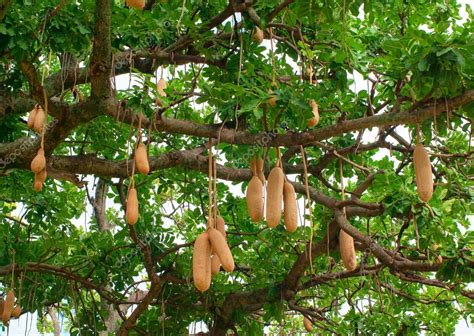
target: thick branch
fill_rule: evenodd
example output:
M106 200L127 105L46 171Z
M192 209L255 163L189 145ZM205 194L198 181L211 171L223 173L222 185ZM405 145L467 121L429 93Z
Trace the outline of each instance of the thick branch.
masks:
M111 17L111 4L110 0L96 0L94 34L93 49L90 61L89 74L91 78L91 97L98 99L102 99L110 97L111 91L110 77L111 71Z
M383 264L392 269L397 270L402 270L406 271L410 270L423 271L434 271L438 270L441 264L439 263L421 263L402 258L395 258L395 256L388 253L383 247L379 245L370 237L365 235L353 226L350 224L342 210L335 210L335 219L340 228L350 235L356 240L362 243L364 247L374 254Z
M373 116L344 121L328 126L319 128L314 131L298 132L293 132L289 131L284 134L268 133L252 133L245 131L238 131L224 127L220 124L210 125L201 124L187 120L170 119L162 116L155 120L155 124L157 131L207 138L216 138L220 137L220 141L224 143L266 146L282 146L289 147L297 145L302 145L311 144L317 141L323 140L350 132L376 127L406 124L416 124L434 116L445 112L447 107L450 110L455 109L474 101L474 89L466 92L462 95L447 101L447 104L438 104L435 110L435 106L429 106L419 110L411 112L393 113L385 113ZM131 110L125 110L120 119L129 124L133 122L136 118ZM141 124L148 129L150 121L145 118ZM109 111L116 111L113 107ZM113 112L109 115L114 116Z

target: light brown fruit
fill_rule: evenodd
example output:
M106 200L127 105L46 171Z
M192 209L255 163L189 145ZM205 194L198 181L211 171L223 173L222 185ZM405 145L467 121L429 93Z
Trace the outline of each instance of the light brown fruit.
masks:
M43 187L43 183L40 182L35 180L34 183L34 190L37 192L41 192Z
M282 204L284 181L284 173L280 167L274 167L271 171L268 177L267 189L266 212L266 218L268 226L272 228L276 227L280 222L281 216Z
M195 286L199 291L204 292L209 289L211 282L211 248L209 236L207 231L198 236L195 241L194 245L193 258L193 280Z
M223 218L219 215L218 214L216 221L217 222L214 222L214 218L208 218L208 227L217 229L224 237L225 239L227 235L225 227L225 222Z
M7 294L5 299L3 312L2 315L2 320L4 324L8 324L9 319L10 319L14 304L15 299L14 292L13 290L10 290Z
M167 88L167 83L165 79L161 78L160 79L157 84L157 90L159 95L165 97L167 96L166 92L163 90Z
M31 129L33 129L37 111L37 107L36 106L30 111L27 122L27 126Z
M318 105L315 100L311 100L310 103L310 105L312 109L313 116L312 118L307 120L307 125L308 127L312 127L316 126L319 122L320 117L319 116L319 110Z
M5 302L3 298L1 298L0 301L0 318L3 314Z
M47 173L46 169L44 169L38 173L35 174L35 178L36 178L43 183L45 182L47 177Z
M267 99L266 103L272 107L276 107L277 103L276 97L273 93L273 90L269 89L268 92L271 96L271 97Z
M220 259L218 255L214 254L211 258L211 275L213 276L217 275L220 270L221 264L221 263Z
M313 330L313 326L311 322L308 318L304 317L303 322L304 328L305 328L307 332L311 332Z
M284 223L285 227L288 232L293 232L297 230L298 224L298 218L296 196L294 188L292 184L285 180L283 193L284 197Z
M252 40L257 43L260 44L263 42L264 38L264 34L262 30L258 27L255 27L255 28L252 35Z
M44 127L46 116L44 111L41 106L38 106L37 109L35 116L34 122L33 124L33 128L37 133L41 133Z
M37 154L31 162L31 166L30 167L33 173L38 173L45 169L46 163L45 155L44 150L43 148L39 148Z
M136 189L132 187L132 188L129 189L126 206L126 213L125 217L126 221L129 225L133 225L137 223L139 215L139 207L138 202L137 193Z
M137 170L141 173L145 175L149 174L150 168L147 153L147 148L145 144L143 143L139 143L135 152L135 162Z
M36 192L40 192L47 177L46 169L44 169L38 173L35 173L34 182L34 188Z
M142 10L144 8L145 4L145 0L126 0L126 2L128 6L133 8Z
M264 205L263 196L263 187L261 182L258 176L253 176L250 181L246 193L246 202L250 217L254 222L260 222L263 218L263 209Z
M422 201L427 202L431 199L433 192L433 186L432 169L429 155L422 143L418 143L415 147L413 155L413 160L415 175L417 190L419 197Z
M18 318L20 316L22 311L20 306L18 304L12 309L11 316L11 317Z
M341 258L345 267L348 271L352 271L356 269L357 265L354 243L353 238L343 230L340 230L339 239L339 246Z
M219 256L220 261L223 267L227 272L231 272L234 270L235 266L233 257L229 247L224 237L218 230L212 228L208 230L209 234L209 239L213 250L215 254Z
M215 228L226 238L227 235L225 227L225 223L224 219L220 216L217 216Z

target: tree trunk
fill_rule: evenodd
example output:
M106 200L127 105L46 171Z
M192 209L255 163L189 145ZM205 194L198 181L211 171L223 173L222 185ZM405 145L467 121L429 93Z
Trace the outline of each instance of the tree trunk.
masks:
M54 332L54 336L60 336L61 334L61 329L59 321L57 316L56 311L53 307L48 307L48 313L52 321L53 325Z

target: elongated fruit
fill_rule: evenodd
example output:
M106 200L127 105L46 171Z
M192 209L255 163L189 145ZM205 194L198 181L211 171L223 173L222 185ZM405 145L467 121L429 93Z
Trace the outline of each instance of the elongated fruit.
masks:
M211 272L212 276L215 276L220 271L221 263L220 259L218 255L214 254L211 258Z
M139 213L139 209L138 202L137 193L136 189L132 187L132 188L129 189L126 206L126 214L125 218L127 223L130 225L134 225L138 221Z
M313 116L312 118L307 120L307 125L308 127L312 127L316 126L319 122L320 117L319 116L319 110L318 105L315 100L311 100L310 103L310 105L312 109Z
M31 169L34 173L38 173L45 169L46 163L45 155L44 150L43 148L39 148L37 154L31 162Z
M298 218L297 207L296 196L294 188L292 184L286 181L285 180L283 193L284 197L284 223L285 227L288 232L293 232L297 230L298 224Z
M39 106L36 111L35 117L33 125L33 128L36 132L41 133L44 127L46 116L44 110Z
M218 215L215 223L213 218L212 217L208 219L208 226L216 229L226 238L227 235L225 227L225 222L223 218L219 215Z
M15 299L14 292L15 291L11 290L7 293L6 299L5 297L4 309L2 315L2 320L4 324L8 324L8 322L11 316L11 313L13 309Z
M164 78L160 78L160 79L157 84L157 90L160 96L166 97L167 95L164 89L166 89L167 85L167 83Z
M307 332L311 332L313 330L313 326L311 322L308 318L304 317L303 322L303 324Z
M11 313L11 317L17 318L21 315L21 311L22 311L20 306L18 305L16 305L13 309Z
M31 129L33 129L37 111L37 107L36 106L30 111L27 122L27 126Z
M225 223L224 219L220 216L217 216L217 218L215 228L226 238L227 235L225 227Z
M357 265L356 257L353 238L343 230L340 230L339 241L339 246L340 250L341 258L345 267L348 271L352 271L356 269Z
M266 212L266 218L268 226L272 228L276 227L280 223L282 206L282 202L284 181L284 173L280 167L274 167L271 171L268 177L267 189Z
M141 173L145 175L149 174L150 168L147 153L147 149L145 144L144 143L139 143L135 152L135 162L137 170Z
M252 36L252 40L259 44L261 44L263 42L264 38L264 34L262 30L258 27L255 27L255 31L254 29Z
M133 8L142 10L144 8L145 4L145 0L126 0L126 2L128 6Z
M428 153L422 144L420 143L415 146L413 157L413 161L414 165L415 175L417 190L419 197L422 201L427 202L431 199L433 192L433 186L432 169L430 159Z
M246 198L247 206L251 220L255 222L260 222L263 218L263 208L264 204L263 197L263 187L261 182L258 176L253 176L250 181L246 193Z
M211 282L211 248L209 236L208 232L204 232L197 237L194 244L193 259L193 279L195 287L200 291L203 292L209 289Z
M5 302L3 298L1 298L0 301L0 318L3 314Z
M209 239L213 250L215 254L219 256L220 261L223 267L227 272L231 272L234 270L235 266L232 254L228 245L225 239L221 233L218 230L210 228L208 232L209 232Z

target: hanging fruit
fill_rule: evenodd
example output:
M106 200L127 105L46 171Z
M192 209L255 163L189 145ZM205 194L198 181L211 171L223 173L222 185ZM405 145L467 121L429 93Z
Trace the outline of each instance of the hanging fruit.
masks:
M200 291L204 292L209 289L211 282L211 248L209 236L207 231L198 236L195 241L194 245L193 258L193 279L195 287Z
M135 188L131 187L129 190L127 199L126 208L126 215L125 217L127 224L132 225L136 224L138 220L139 214L139 208L138 203L137 192Z
M5 325L7 325L10 319L11 315L14 305L15 297L14 292L15 291L11 290L7 293L4 303L4 307L2 315L2 320Z
M157 84L157 91L160 96L165 97L167 96L166 92L164 90L166 89L167 85L167 83L165 79L161 77Z
M214 276L218 274L220 270L221 266L221 262L219 256L215 254L214 253L211 257L211 275Z
M30 167L32 172L37 173L38 173L45 169L46 163L45 155L44 150L43 148L39 148L37 154L31 162L31 163Z
M252 40L257 43L260 44L263 42L264 38L264 34L262 30L257 26L254 30L252 36Z
M126 2L129 7L141 10L145 7L145 0L126 0Z
M418 143L415 147L413 155L413 160L417 190L420 199L425 202L429 202L432 196L433 192L433 184L432 169L430 160L429 155L422 143Z
M38 173L35 173L34 180L34 188L36 192L40 192L42 189L44 182L46 181L47 175L46 169L44 169Z
M345 267L348 271L352 271L356 269L357 265L355 250L354 244L353 237L348 234L344 230L340 230L339 239L339 246L341 258Z
M285 180L283 193L284 205L284 221L285 229L291 233L297 230L298 224L298 218L296 196L294 188L292 184Z
M142 142L138 144L138 145L135 152L135 164L138 171L143 174L146 175L149 173L150 169L147 152L147 148L145 144Z
M11 317L18 318L21 314L22 311L20 306L18 304L12 309L11 316Z
M225 223L224 219L220 216L218 215L215 222L215 228L226 238L227 235L225 227Z
M213 252L218 255L223 268L228 272L232 272L235 266L232 254L230 249L225 239L221 233L217 230L211 227L208 232L210 241L212 248Z
M319 122L319 110L318 105L315 100L311 100L310 103L310 105L312 109L313 117L307 120L307 126L310 127L315 127Z
M260 179L256 174L256 162L252 160L252 177L247 188L246 193L246 202L250 217L254 222L260 222L263 218L263 209L264 205L263 200L263 187L262 183Z
M303 322L304 327L307 332L311 332L313 330L313 326L310 320L306 317L304 317Z
M284 181L284 174L282 169L277 165L271 171L268 177L267 187L266 212L266 220L269 227L273 228L277 226L280 222L281 216Z
M35 116L33 124L33 130L34 130L38 133L42 133L45 124L46 116L46 115L44 111L41 106L38 106L36 110Z
M35 105L31 111L30 111L27 122L27 126L31 129L34 129L34 124L37 112L37 105Z

